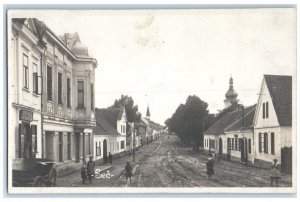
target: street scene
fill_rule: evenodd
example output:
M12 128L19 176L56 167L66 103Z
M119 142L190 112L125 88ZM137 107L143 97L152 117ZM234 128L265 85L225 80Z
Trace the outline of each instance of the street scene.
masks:
M117 188L124 187L132 189L139 188L177 188L209 187L226 188L230 187L241 188L247 193L247 187L260 188L255 191L293 192L295 188L296 164L296 75L296 31L295 9L222 9L160 10L54 10L48 11L12 10L8 16L8 135L8 186L11 193L35 192L39 189L46 193L57 188L61 192L93 190L92 188Z
M207 179L206 166L208 155L199 155L192 152L190 148L184 147L176 136L166 135L144 147L137 153L136 162L132 161L132 156L127 156L119 159L113 160L113 163L97 167L96 168L103 169L103 178L94 178L92 184L83 185L79 172L64 176L57 179L57 185L62 187L66 186L105 187L257 187L270 187L269 169L262 169L251 167L238 163L233 163L223 160L215 166L215 174L210 181ZM126 182L125 171L125 167L127 160L132 163L133 172L132 183ZM291 187L291 175L283 174L279 184L280 187ZM246 181L244 176L248 176Z

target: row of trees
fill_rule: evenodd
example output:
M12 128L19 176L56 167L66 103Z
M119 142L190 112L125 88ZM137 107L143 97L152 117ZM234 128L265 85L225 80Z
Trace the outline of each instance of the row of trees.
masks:
M208 109L208 104L195 95L188 97L185 104L180 104L171 118L167 119L165 122L171 132L173 132L185 143L192 146L194 151L199 151L199 146L203 146L203 134L206 129L214 123L216 119L214 115L209 113Z

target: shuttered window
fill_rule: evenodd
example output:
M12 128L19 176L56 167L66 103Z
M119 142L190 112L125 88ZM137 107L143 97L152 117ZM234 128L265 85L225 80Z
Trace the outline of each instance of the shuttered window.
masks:
M273 131L271 134L271 154L274 155L275 153L275 135Z
M262 140L261 142L262 138L262 134L260 132L258 135L259 147L259 151L261 154L262 150Z

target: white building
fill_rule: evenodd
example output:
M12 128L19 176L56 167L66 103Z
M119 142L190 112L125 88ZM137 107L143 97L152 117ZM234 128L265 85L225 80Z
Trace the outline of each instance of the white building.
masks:
M20 170L29 169L30 166L35 158L42 158L42 152L41 130L42 124L41 101L41 59L45 48L44 44L40 43L40 39L37 33L32 31L32 23L27 19L13 19L12 22L11 30L8 41L8 46L9 50L8 55L8 123L9 157L8 159L14 161L9 163L14 170Z
M249 163L253 163L253 119L255 111L255 105L245 108L241 106L237 107L234 111L229 112L226 114L204 132L204 149L208 151L215 152L221 155L224 159L241 162Z
M120 108L114 108L96 109L96 126L94 130L94 154L95 160L101 160L103 159L106 163L109 152L114 156L118 155L121 153L126 151L126 128L127 118L126 114L125 107Z
M264 75L263 81L261 87L254 120L254 130L255 156L254 163L261 167L270 167L274 159L278 159L278 164L281 164L281 170L287 172L291 173L292 169L292 76Z

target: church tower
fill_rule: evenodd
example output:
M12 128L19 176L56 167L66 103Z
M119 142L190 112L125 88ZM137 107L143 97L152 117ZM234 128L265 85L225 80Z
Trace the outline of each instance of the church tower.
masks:
M150 115L149 104L147 107L146 118L149 122L150 119Z
M225 95L226 99L224 101L225 108L227 108L231 106L232 104L236 102L236 104L239 100L237 98L238 94L236 92L233 87L233 81L232 77L230 77L229 84L229 88Z

